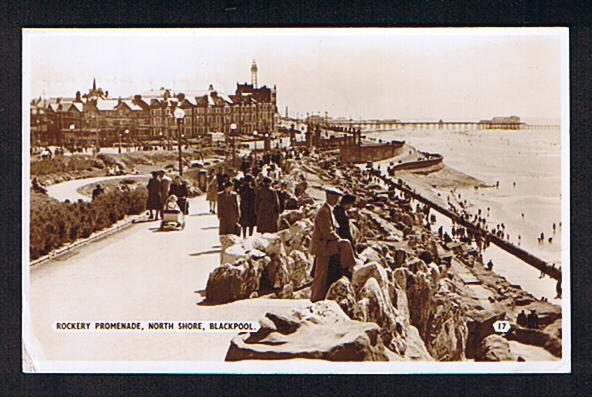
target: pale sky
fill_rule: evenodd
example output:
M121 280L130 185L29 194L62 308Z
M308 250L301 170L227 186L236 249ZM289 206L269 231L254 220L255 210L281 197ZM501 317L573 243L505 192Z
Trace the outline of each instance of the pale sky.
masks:
M250 82L250 63L254 57L259 67L258 85L277 86L279 111L283 116L287 105L290 115L327 111L331 116L412 119L430 118L455 119L479 119L502 115L519 115L525 120L536 118L560 119L561 68L560 37L549 30L540 33L526 30L521 34L496 30L478 32L474 29L406 31L401 29L363 29L316 30L304 29L208 30L31 30L25 33L24 54L29 50L30 71L30 97L43 95L71 97L78 90L85 94L96 76L98 86L109 91L112 97L124 97L165 86L180 91L184 89L206 89L211 82L220 92L233 93L236 82Z

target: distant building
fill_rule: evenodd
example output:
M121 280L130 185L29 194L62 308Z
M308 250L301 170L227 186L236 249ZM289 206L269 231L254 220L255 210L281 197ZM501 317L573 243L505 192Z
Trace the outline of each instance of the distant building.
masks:
M522 123L519 116L513 116L506 117L500 116L495 117L490 120L483 120L479 121L479 127L485 129L520 129L525 126L525 123Z
M63 146L89 146L97 144L101 146L111 146L122 139L126 143L139 145L147 141L175 138L177 134L178 124L173 115L175 108L180 107L185 111L181 134L186 139L199 138L207 134L216 132L226 134L230 133L231 124L237 124L236 132L245 135L275 131L278 123L277 106L277 89L257 86L257 67L254 59L251 68L251 84L236 83L235 93L228 95L218 92L211 84L206 91L191 90L175 92L171 89L162 88L128 98L113 99L108 97L108 91L98 88L95 79L87 93L81 95L79 91L74 98L38 99L33 100L30 106L31 124L31 145L36 146L56 145Z

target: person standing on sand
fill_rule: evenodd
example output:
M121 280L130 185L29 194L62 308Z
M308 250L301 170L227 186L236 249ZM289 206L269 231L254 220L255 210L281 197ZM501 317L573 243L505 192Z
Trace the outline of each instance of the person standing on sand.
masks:
M310 246L310 253L315 256L314 263L314 275L311 290L311 301L314 302L324 300L328 289L329 262L333 255L339 255L340 263L343 269L350 270L357 264L351 243L346 239L341 239L336 230L336 225L333 215L333 207L338 203L339 199L343 194L335 188L325 187L326 201L318 210L314 221L314 226Z
M556 294L555 298L557 299L561 299L562 297L562 284L561 280L557 280L556 289Z

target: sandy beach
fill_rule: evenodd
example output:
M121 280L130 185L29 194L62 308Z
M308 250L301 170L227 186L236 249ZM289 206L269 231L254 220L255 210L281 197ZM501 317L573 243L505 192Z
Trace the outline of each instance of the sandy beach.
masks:
M561 181L560 130L529 130L507 131L496 130L480 131L426 130L409 130L371 135L383 139L401 139L420 150L442 154L446 165L466 173L493 186L499 180L499 188L481 188L477 190L473 187L457 188L456 192L473 204L473 211L480 209L485 213L490 208L489 222L492 227L503 222L512 242L518 244L520 235L520 246L549 262L561 264L561 239L559 223L561 219ZM436 188L444 198L451 193L449 187ZM546 242L540 246L537 240L542 231ZM556 230L553 234L552 224L556 223ZM552 244L548 242L548 237L552 237Z

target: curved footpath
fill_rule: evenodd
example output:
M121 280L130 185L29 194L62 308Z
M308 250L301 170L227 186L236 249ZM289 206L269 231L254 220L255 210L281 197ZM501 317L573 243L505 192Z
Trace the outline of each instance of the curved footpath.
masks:
M89 201L90 197L84 195L78 192L78 189L87 185L104 181L118 179L147 177L147 174L142 175L136 174L127 174L129 175L111 176L104 176L80 179L72 180L67 181L51 185L47 187L47 194L61 202L68 200L71 202L77 202L78 200Z

